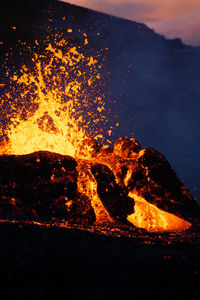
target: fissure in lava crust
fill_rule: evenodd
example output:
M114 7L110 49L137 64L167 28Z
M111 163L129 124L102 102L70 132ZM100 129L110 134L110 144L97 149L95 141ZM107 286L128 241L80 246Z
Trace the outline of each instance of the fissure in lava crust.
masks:
M99 224L123 224L143 228L149 231L181 231L191 228L199 228L200 222L200 209L188 190L177 177L164 156L152 148L142 149L134 139L122 138L115 142L114 147L105 149L98 147L94 148L90 159L74 158L68 156L45 151L41 151L25 155L0 155L0 194L1 204L0 211L2 220L15 220L62 223L71 224L82 224L86 225Z

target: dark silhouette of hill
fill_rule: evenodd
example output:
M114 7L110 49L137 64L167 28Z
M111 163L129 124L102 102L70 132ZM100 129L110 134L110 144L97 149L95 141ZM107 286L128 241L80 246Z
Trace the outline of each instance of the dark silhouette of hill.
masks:
M3 43L0 47L1 59L4 60L4 55L11 46L15 51L17 60L19 50L14 46L18 39L30 41L43 36L49 32L61 32L68 37L66 29L73 28L73 43L79 45L79 29L87 33L89 42L87 50L94 54L101 49L108 48L99 59L103 63L102 74L106 84L102 87L106 99L110 101L108 107L112 110L111 118L115 118L116 114L120 125L115 131L114 141L121 136L131 136L133 132L137 140L144 146L154 147L165 155L177 172L179 177L183 179L186 186L190 188L193 195L200 197L199 155L200 145L200 120L199 116L200 110L200 47L185 46L180 39L169 40L149 29L146 25L118 18L54 0L40 0L17 1L11 0L0 5L0 27L1 31L0 38ZM16 30L11 29L15 26Z

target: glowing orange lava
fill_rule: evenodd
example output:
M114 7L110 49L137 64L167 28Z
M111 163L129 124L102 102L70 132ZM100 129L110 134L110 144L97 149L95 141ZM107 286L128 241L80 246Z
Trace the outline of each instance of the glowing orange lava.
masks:
M62 39L53 46L50 42L43 54L34 53L32 60L35 67L31 69L24 65L21 68L21 74L12 76L11 81L14 87L12 92L6 94L7 101L10 101L12 107L13 115L4 134L8 137L8 142L4 143L1 149L1 154L27 154L35 151L42 150L50 151L75 157L80 157L79 149L87 139L86 131L88 128L92 131L92 126L105 118L103 115L104 106L103 95L88 94L88 90L94 89L101 77L99 71L100 67L96 59L91 56L87 57L82 54L80 49L73 47L69 48L66 40ZM89 146L85 148L84 157L89 157L91 148ZM96 139L101 136L96 134ZM14 100L10 98L14 96Z
M43 51L36 51L32 57L32 61L33 67L25 65L21 66L20 71L10 76L11 86L12 90L4 95L1 102L10 102L12 115L5 129L1 128L2 134L7 137L0 147L0 154L28 154L40 150L53 152L73 156L71 157L89 159L95 163L95 157L91 158L91 154L93 150L92 144L88 143L88 132L93 132L93 137L102 138L102 132L96 132L93 129L98 122L106 121L106 116L104 115L105 107L103 96L97 87L101 78L100 70L101 68L96 58L91 56L85 56L82 52L81 47L69 47L68 43L65 39L60 39L53 43L49 42ZM160 210L137 195L129 193L135 201L135 213L127 217L127 220L137 227L144 228L149 231L181 231L189 228L191 224L171 214ZM90 198L96 216L97 224L106 223L104 222L112 223L113 221L98 197L96 182L89 169L84 169L80 161L77 169L79 173L78 190ZM106 164L114 170L117 157L112 158L112 163L107 164L106 159L98 157L98 161ZM84 36L84 42L83 46L88 44L88 39ZM112 128L109 128L109 136L112 132ZM68 29L69 34L72 31ZM38 47L39 43L36 41Z
M133 198L135 201L135 212L127 217L127 220L137 227L145 229L148 231L153 232L162 232L164 231L177 232L185 230L191 227L190 223L172 214L162 210L153 205L149 203L143 198L142 197L132 193L129 193L129 196Z

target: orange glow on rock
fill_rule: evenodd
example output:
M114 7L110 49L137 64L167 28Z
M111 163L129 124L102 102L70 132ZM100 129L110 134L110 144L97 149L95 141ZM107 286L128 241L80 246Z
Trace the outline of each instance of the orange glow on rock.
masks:
M100 163L108 166L115 175L117 182L117 167L121 162L121 154L126 153L122 148L121 140L115 145L115 149L108 158L105 150L110 147L105 145L99 151L97 142L88 136L87 131L92 132L95 139L102 139L111 145L111 141L102 136L103 129L94 132L93 127L98 123L106 120L105 111L104 94L100 95L96 86L101 77L99 72L101 68L96 57L84 55L81 49L88 44L87 34L84 38L83 45L79 47L70 47L67 41L61 38L53 43L49 42L45 49L39 55L37 50L32 57L33 69L26 65L21 66L20 72L12 74L10 78L12 90L4 95L1 101L1 106L4 101L10 102L12 115L6 129L1 128L0 132L6 137L0 147L0 154L12 154L19 155L28 154L39 151L47 151L75 157L78 165L76 169L78 173L78 192L89 199L95 214L97 224L113 224L114 220L102 203L97 192L97 183L91 172L91 164ZM188 229L192 224L172 214L161 210L149 203L143 198L133 193L128 194L135 200L135 212L127 217L127 220L135 226L151 232L174 231L182 231ZM143 153L138 143L136 148L127 150L127 157L137 160ZM131 177L131 169L123 180L126 187ZM72 204L71 199L65 198L65 205L68 210ZM11 205L15 206L17 201L14 197L10 199ZM111 137L113 127L106 131ZM39 42L35 41L36 46L39 47ZM93 94L88 92L92 88ZM54 182L54 176L50 179ZM117 121L116 127L120 126ZM71 29L66 30L71 33Z

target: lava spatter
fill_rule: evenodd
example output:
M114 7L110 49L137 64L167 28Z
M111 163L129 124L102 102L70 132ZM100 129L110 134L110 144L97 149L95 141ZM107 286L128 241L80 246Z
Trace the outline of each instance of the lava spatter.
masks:
M40 150L44 150L74 156L79 156L79 149L84 142L88 137L88 132L94 137L98 138L104 137L97 132L97 127L106 123L106 118L104 115L104 107L105 105L104 96L101 91L101 75L99 72L100 67L96 58L92 56L86 56L82 51L81 47L70 46L66 40L57 38L50 42L44 47L44 41L41 46L37 40L34 46L35 52L31 48L29 51L33 52L31 65L22 65L20 71L16 71L9 77L9 70L8 75L10 88L3 96L2 102L10 104L10 112L6 129L1 129L6 140L1 148L1 153L25 154ZM88 157L90 150L88 147L83 155Z
M56 224L63 221L67 224L75 224L120 226L124 224L128 226L143 228L149 231L182 231L191 227L193 220L199 221L199 209L164 157L153 149L142 149L138 142L133 139L121 138L115 143L113 148L106 146L101 147L94 138L109 142L105 137L105 132L112 134L112 126L104 130L104 126L107 122L105 98L101 90L101 67L96 56L86 55L82 48L88 45L88 39L84 36L83 45L78 47L71 45L64 39L57 36L55 40L43 42L36 41L33 49L27 48L31 53L31 63L22 65L18 70L11 71L7 68L7 77L9 81L9 86L1 98L1 107L7 114L6 125L1 127L1 134L4 138L0 148L0 159L1 215L13 219L30 219L35 222L50 220ZM188 212L181 207L189 208Z

